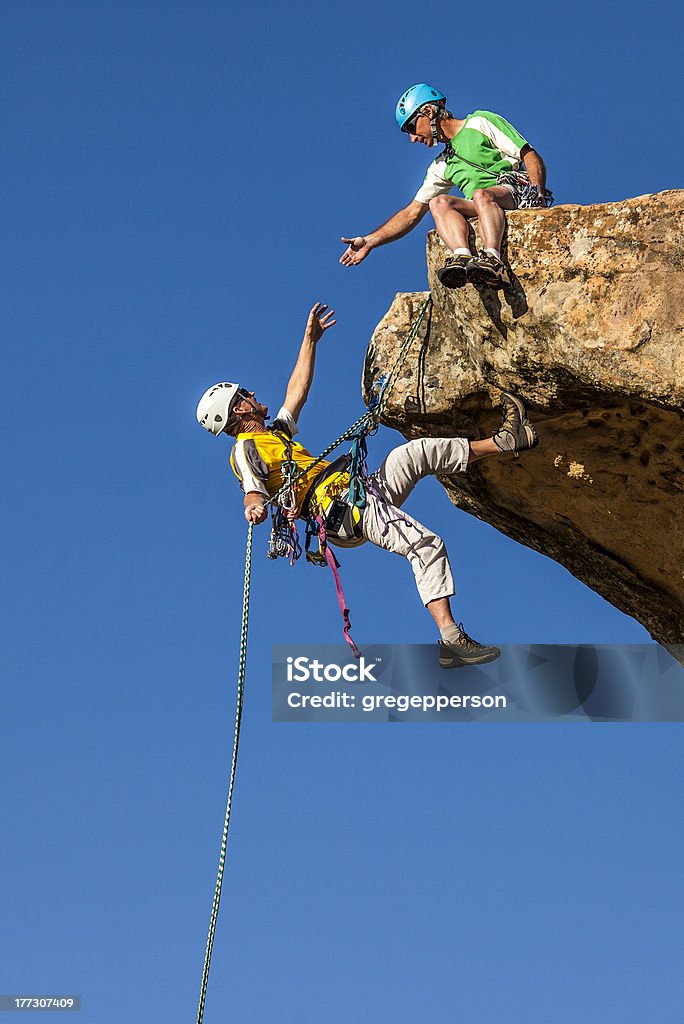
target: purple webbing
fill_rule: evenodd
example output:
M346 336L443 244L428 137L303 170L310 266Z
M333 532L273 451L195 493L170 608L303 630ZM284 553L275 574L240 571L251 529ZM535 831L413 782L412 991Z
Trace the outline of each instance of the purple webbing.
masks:
M294 520L288 520L288 524L290 533L290 537L289 541L290 547L290 564L292 567L301 555L302 550L297 529Z
M415 527L415 524L397 509L398 517L391 520L386 510L388 503L387 499L376 483L374 474L367 477L364 482L367 492L371 494L377 501L377 505L378 517L383 524L382 536L385 537L388 531L390 524L398 521L402 521L408 526Z

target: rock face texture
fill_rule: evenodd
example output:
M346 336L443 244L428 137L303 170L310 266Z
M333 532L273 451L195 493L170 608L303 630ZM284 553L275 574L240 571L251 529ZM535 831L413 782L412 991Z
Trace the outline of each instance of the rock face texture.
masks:
M509 213L504 253L511 267L511 286L500 292L487 288L443 289L435 275L448 252L434 231L428 235L427 256L433 307L409 353L385 411L384 421L410 437L444 434L486 438L499 425L498 402L502 388L522 395L541 438L539 448L519 456L484 459L458 478L441 479L453 503L515 539L550 556L617 607L644 624L656 641L667 644L684 643L684 312L684 191L671 191L608 204ZM427 293L399 294L373 334L366 356L363 381L365 394L378 375L391 367L403 338Z

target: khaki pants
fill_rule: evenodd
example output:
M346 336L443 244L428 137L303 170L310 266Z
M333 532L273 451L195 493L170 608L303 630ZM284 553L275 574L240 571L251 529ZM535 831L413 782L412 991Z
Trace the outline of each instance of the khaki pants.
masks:
M370 477L367 503L363 514L362 527L365 538L378 546L406 557L411 564L420 596L425 605L436 599L451 596L455 593L453 578L445 546L440 537L405 513L399 510L419 480L435 473L451 474L466 471L469 453L469 442L462 438L421 438L409 442L393 450L378 470Z

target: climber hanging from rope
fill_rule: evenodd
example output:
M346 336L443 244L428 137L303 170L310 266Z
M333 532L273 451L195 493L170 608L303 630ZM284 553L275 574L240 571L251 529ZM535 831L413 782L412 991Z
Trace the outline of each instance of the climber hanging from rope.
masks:
M505 210L544 208L553 202L552 194L546 190L546 169L542 158L507 120L491 111L477 110L461 119L454 116L446 107L446 96L425 82L410 87L398 100L395 117L400 128L414 143L419 142L431 148L444 143L444 148L429 166L424 181L413 200L369 235L341 239L348 247L339 262L347 266L356 266L375 248L398 239L413 229L430 209L440 238L453 253L437 273L443 287L457 288L469 283L497 288L510 284L507 268L502 258L501 249L505 228ZM483 247L478 256L470 249L468 220L478 217ZM464 198L454 197L448 194L455 185L463 192Z
M459 437L419 438L393 449L377 471L365 479L364 502L349 503L350 467L348 456L330 463L316 459L295 439L300 414L309 394L314 374L316 348L325 332L335 325L334 312L317 302L310 312L296 364L289 381L284 402L272 423L267 427L268 407L259 402L254 393L228 381L215 384L204 393L197 407L197 421L214 436L225 434L236 439L229 460L244 492L244 516L250 524L261 524L267 519L267 506L276 496L290 521L303 514L316 519L324 528L324 539L338 547L355 547L367 541L406 557L411 565L420 597L440 630L439 661L444 668L489 662L500 656L500 649L475 642L453 618L449 601L456 591L444 542L434 532L400 510L417 482L430 474L457 474L485 456L516 453L535 447L538 439L521 400L510 393L502 393L503 418L500 428L490 439L470 441Z

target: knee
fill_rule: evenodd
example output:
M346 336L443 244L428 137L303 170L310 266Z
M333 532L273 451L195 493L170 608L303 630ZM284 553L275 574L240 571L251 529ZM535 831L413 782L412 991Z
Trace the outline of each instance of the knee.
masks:
M430 200L429 205L430 212L432 213L433 217L438 217L444 214L452 208L452 200L448 195L443 194L437 196Z
M468 440L460 437L444 438L422 437L407 442L406 446L417 477L421 478L439 473L453 474L464 471L467 467L469 454L469 445Z
M420 537L413 542L412 549L412 559L415 569L422 573L430 573L437 572L440 577L446 575L449 562L446 546L441 536L425 528Z
M432 438L426 437L420 437L407 442L406 446L412 463L418 476L423 477L434 474L436 470L439 460L436 456L436 447Z
M494 202L494 198L488 189L476 189L472 196L472 201L476 208L481 208Z

